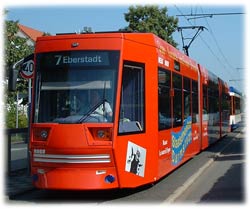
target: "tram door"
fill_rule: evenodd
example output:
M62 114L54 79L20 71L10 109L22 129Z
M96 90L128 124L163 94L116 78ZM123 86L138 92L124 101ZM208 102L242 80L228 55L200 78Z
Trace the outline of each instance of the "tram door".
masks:
M117 159L117 167L121 187L134 187L146 183L152 179L151 175L153 175L152 169L150 167L150 163L147 159L150 154L149 145L149 140L147 140L145 127L145 65L146 64L128 61L124 61L122 77L121 95L120 102L118 135L116 141L115 154Z

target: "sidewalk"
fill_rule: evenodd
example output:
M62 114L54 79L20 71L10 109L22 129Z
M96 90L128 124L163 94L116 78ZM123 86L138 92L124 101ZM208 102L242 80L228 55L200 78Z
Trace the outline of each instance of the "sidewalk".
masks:
M20 171L13 172L11 176L6 176L5 179L6 179L5 186L5 195L11 198L11 196L17 195L33 189L34 189L33 185L32 184L32 179L30 175L28 174L27 170L18 170Z

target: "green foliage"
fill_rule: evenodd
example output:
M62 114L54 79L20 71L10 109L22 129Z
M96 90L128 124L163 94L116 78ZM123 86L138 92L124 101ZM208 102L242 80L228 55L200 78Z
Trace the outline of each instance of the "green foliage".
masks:
M177 29L178 23L178 19L174 17L170 16L167 15L167 7L160 8L157 6L148 5L150 6L130 6L129 8L129 12L124 14L125 18L125 20L130 24L125 28L120 30L132 31L145 32L151 32L160 37L172 45L176 47L177 43L173 40L172 33Z
M8 75L8 71L14 63L27 56L33 52L33 47L26 44L28 39L17 36L16 35L18 31L18 22L16 21L5 21L5 30L4 34L5 42L5 63L6 75Z
M15 128L16 126L16 107L13 103L10 107L9 105L8 111L6 113L6 128ZM18 116L18 127L20 128L24 128L28 126L28 121L27 114L24 113L19 111Z
M27 56L32 53L33 53L34 47L27 44L28 39L17 36L18 30L18 21L5 21L4 41L5 41L4 47L5 55L4 59L5 59L4 67L5 71L5 79L8 80L9 70L11 70L14 63ZM16 103L15 105L17 92L21 93L23 94L27 93L28 85L28 81L25 79L23 79L19 76L17 84L17 90L16 92L9 92L6 84L5 89L5 95L4 93L5 101L5 109L7 110L6 115L6 128L15 128L16 118ZM19 127L27 127L27 116L23 113L19 113ZM27 98L23 104L27 104Z

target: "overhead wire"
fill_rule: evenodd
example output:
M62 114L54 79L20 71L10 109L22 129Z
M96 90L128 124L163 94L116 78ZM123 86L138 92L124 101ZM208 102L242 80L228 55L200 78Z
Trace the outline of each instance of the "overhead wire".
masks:
M225 69L230 75L231 78L234 78L234 75L236 67L233 66L229 61L225 55L219 44L213 31L212 28L209 23L207 19L207 17L205 17L206 14L204 12L201 6L200 5L201 14L203 14L207 26L209 30L208 30L218 50L218 51L223 59L225 64L227 64L228 67L227 67L223 64L223 65ZM222 13L227 15L232 14L244 14L242 13ZM233 79L228 79L229 82L235 81L239 81L242 79L231 80ZM239 84L240 83L236 83L237 87L240 87Z
M204 44L209 50L210 52L221 65L225 69L227 69L226 65L222 62L222 61L215 53L209 45L204 39L200 33L199 35L198 35ZM229 62L227 58L226 58L219 45L212 31L211 33L210 33L217 47L223 58L226 62L227 64L230 68L231 69L235 69ZM189 20L190 19L185 16L187 15L184 15L180 9L175 5L174 6L179 13L185 18L189 25L193 26L195 25ZM213 31L212 30L209 24L208 23L209 30ZM230 76L233 77L233 76L230 71Z
M222 50L216 38L210 25L209 22L208 22L206 17L204 18L209 29L210 30L208 30L211 36L214 41L217 48L222 57L227 65L228 65L229 69L233 69L232 70L236 69L236 68L232 66L232 65L228 60ZM202 7L200 7L202 13L204 13Z
M218 62L220 62L223 67L224 65L221 60L220 60L218 56L216 56L216 55L211 48L206 42L201 35L202 34L197 35L200 37L202 41L206 46L214 57L216 58ZM188 23L189 24L192 26L193 26L195 25L191 22L190 21L182 12L176 5L174 5L175 7L182 16L183 14L183 16L186 20Z

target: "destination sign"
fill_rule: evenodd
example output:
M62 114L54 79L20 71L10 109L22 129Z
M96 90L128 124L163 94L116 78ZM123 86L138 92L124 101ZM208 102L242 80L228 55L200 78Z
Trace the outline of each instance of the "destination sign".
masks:
M78 66L79 65L84 66L109 65L109 60L108 53L106 52L90 52L76 51L72 51L69 55L61 54L54 54L54 62L56 66L63 65L74 65Z
M89 63L87 64L93 63L97 64L98 63L103 63L103 60L101 56L100 55L92 56L76 57L65 56L59 55L55 55L56 59L57 57L56 65L65 64L81 64L85 63L83 64Z
M99 51L66 51L62 52L57 52L47 53L42 55L40 63L41 63L43 67L48 68L54 68L54 67L58 68L66 66L73 66L77 67L84 66L108 66L110 65L109 56L109 52Z

